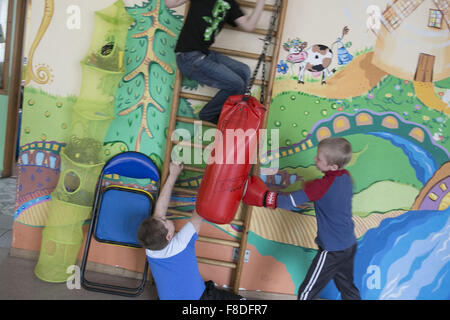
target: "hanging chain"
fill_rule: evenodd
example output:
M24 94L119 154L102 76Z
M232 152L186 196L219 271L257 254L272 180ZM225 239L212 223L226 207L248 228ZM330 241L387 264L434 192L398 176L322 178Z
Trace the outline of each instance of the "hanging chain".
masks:
M282 0L277 0L275 6L276 10L273 12L270 23L269 28L264 40L264 45L261 53L258 60L257 65L253 72L253 73L246 90L245 95L250 95L250 92L256 78L259 69L262 63L263 64L262 75L262 82L261 87L260 102L264 103L265 96L266 76L266 56L267 50L272 41L271 42L275 28L275 25L278 18ZM272 61L273 64L277 62Z

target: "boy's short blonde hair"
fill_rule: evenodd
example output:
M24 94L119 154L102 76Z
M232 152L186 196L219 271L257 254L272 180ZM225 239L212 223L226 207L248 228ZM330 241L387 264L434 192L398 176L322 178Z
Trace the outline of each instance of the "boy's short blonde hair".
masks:
M335 137L331 138L327 138L320 141L318 146L318 150L320 149L329 165L337 165L341 169L345 167L350 161L352 156L352 148L350 143L345 139L341 137Z

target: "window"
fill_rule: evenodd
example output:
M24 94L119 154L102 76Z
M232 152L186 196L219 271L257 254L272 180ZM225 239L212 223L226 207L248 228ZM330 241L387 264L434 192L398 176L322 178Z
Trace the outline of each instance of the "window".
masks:
M442 11L434 9L430 9L429 12L429 17L428 26L430 27L442 29L442 21L443 16Z
M7 83L9 71L9 48L12 20L12 15L13 5L14 1L4 0L0 0L0 94L7 94Z

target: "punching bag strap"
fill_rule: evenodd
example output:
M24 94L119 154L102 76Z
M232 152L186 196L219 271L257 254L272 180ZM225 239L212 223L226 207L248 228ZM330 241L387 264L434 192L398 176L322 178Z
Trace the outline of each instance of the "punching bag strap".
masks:
M266 78L265 80L266 60L266 56L267 50L269 46L273 37L276 22L279 15L282 0L277 0L275 4L275 10L272 15L271 20L268 31L264 39L264 45L261 53L258 60L256 67L253 72L252 76L246 89L245 96L250 96L250 92L256 78L259 68L263 62L262 76L261 93L260 97L260 101L263 105L265 98L265 86ZM274 60L272 63L276 63Z

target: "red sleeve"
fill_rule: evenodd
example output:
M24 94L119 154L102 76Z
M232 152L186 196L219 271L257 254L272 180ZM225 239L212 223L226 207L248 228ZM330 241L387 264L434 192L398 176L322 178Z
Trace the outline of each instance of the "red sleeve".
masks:
M332 184L334 180L334 177L332 177L324 176L323 178L310 181L306 182L304 186L304 191L308 197L309 201L315 201L320 199L327 192L329 188Z

